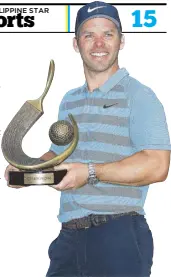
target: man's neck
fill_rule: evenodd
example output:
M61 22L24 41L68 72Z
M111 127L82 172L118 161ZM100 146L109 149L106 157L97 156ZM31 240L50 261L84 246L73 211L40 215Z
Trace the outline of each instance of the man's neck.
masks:
M103 72L99 72L91 71L85 67L84 66L84 71L87 84L89 92L93 92L93 90L98 88L104 84L119 68L119 67L120 66L116 65L111 68Z

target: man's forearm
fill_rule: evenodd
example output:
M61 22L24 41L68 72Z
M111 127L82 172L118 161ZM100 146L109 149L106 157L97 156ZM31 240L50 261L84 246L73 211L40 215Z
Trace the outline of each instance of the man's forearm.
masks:
M57 156L56 155L54 152L50 151L47 152L40 157L41 160L47 161Z
M125 185L139 186L157 182L164 181L167 175L162 168L161 164L156 156L151 156L143 151L141 151L129 157L117 162L108 163L100 164L95 164L97 177L98 177L100 181L105 182L118 184Z

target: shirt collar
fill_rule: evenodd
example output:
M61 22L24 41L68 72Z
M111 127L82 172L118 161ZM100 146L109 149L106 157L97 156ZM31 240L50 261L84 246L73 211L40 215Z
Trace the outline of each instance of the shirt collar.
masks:
M109 78L103 85L98 88L101 92L106 93L109 91L117 84L126 76L129 75L128 71L124 68L120 68L122 69L119 69L111 76ZM87 87L87 82L85 82L82 88L83 88L83 91L87 91L88 90Z

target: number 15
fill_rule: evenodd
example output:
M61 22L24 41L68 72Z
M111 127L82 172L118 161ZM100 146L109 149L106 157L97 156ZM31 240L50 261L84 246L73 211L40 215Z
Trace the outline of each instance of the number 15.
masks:
M149 27L154 27L156 25L157 21L156 17L153 15L157 12L154 10L146 10L144 16L145 21L144 21L143 25L141 22L140 13L141 11L139 10L137 10L133 12L132 15L135 16L135 23L131 26L136 27L144 27L142 26ZM150 22L147 22L148 21Z

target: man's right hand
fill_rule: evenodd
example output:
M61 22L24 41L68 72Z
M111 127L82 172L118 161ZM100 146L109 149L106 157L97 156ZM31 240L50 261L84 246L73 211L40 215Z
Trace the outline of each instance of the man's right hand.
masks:
M19 171L19 169L9 164L6 168L4 176L7 182L7 185L12 188L22 188L25 186L21 186L11 185L8 183L9 179L8 181L9 176L9 174L8 176L9 171Z

